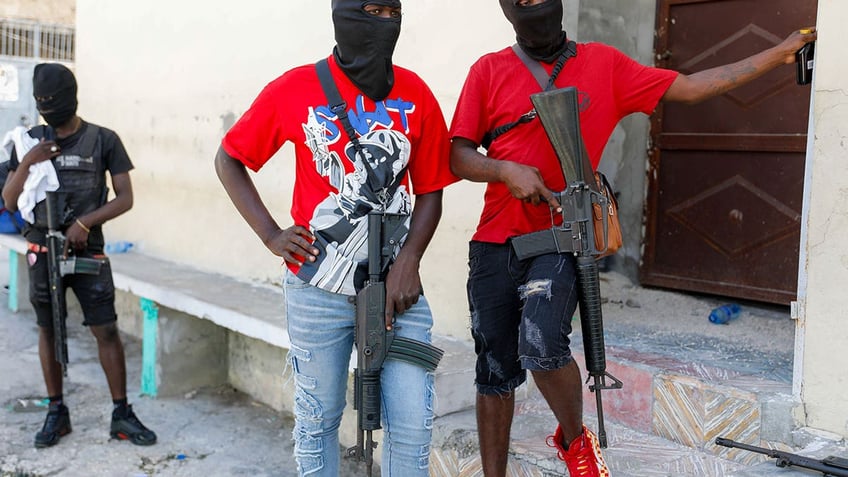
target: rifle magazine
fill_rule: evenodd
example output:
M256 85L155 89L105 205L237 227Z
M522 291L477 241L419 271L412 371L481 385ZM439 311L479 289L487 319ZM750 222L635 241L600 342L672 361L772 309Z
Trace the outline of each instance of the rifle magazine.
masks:
M407 338L399 337L395 337L387 353L387 357L399 360L424 368L429 371L434 371L437 367L443 355L443 350L429 344Z

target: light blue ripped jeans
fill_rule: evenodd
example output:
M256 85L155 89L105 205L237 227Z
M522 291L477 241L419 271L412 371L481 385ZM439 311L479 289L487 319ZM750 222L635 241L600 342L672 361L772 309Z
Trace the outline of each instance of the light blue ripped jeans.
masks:
M307 284L287 270L284 281L286 296L286 313L291 346L289 357L295 376L295 424L293 435L299 476L338 477L341 451L338 432L346 402L345 397L354 338L355 308L347 296L326 291ZM382 477L427 477L432 429L434 392L433 375L420 367L387 358L381 376L383 433L381 472ZM396 335L431 343L432 314L424 296L409 310L396 318Z

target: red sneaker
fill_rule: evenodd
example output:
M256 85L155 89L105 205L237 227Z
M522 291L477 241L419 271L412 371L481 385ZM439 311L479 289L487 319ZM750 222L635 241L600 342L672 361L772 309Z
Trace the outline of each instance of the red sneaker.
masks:
M610 477L610 472L602 456L598 440L594 433L584 425L582 434L573 440L567 450L563 447L563 437L561 428L558 426L554 435L547 438L548 446L556 448L558 457L566 463L570 477Z

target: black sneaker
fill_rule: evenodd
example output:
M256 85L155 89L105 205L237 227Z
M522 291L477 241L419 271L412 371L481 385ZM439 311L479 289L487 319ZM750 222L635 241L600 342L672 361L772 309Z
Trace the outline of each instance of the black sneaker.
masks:
M52 446L58 443L61 437L68 434L72 431L68 408L63 404L60 405L54 409L51 408L46 417L42 430L36 434L34 443L36 448L43 448Z
M130 440L133 444L146 446L156 443L157 437L155 433L144 426L136 416L132 410L132 405L127 405L125 414L121 415L119 410L114 411L112 417L110 434L112 438L123 440Z

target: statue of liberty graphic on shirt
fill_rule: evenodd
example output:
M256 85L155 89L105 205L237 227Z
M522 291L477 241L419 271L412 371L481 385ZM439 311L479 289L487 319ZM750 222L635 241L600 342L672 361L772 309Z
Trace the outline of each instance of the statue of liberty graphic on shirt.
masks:
M327 178L336 189L317 206L310 221L310 228L316 239L313 245L321 251L316 262L303 264L298 275L308 283L333 292L353 295L361 284L357 282L357 267L363 267L367 260L367 214L374 209L393 214L411 215L411 198L408 190L401 182L410 158L410 141L403 133L390 129L374 129L357 138L361 147L359 154L351 141L344 146L344 159L330 149L324 126L315 117L311 110L309 122L303 126L318 173ZM392 257L396 256L408 232L409 222L407 218ZM348 171L343 161L353 165L353 171Z

